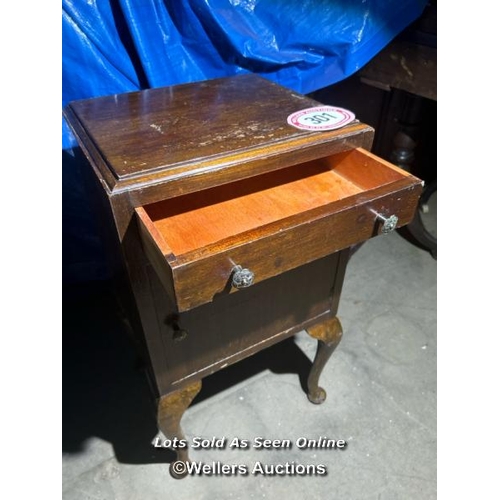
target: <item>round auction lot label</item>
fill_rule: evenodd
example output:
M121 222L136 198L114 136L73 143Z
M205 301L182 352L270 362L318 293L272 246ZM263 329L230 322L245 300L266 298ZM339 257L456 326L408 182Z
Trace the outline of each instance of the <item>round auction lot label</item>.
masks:
M322 131L331 130L343 127L355 119L355 115L350 111L342 108L330 106L319 106L298 111L288 116L287 123L299 129L315 131Z

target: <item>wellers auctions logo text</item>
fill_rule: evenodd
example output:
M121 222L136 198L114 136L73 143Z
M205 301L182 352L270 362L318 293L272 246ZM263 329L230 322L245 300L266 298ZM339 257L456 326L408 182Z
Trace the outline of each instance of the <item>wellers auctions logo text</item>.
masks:
M295 476L305 475L322 476L327 474L327 467L323 464L297 464L294 462L289 462L277 464L266 464L259 461L250 466L245 464L226 464L218 461L210 463L176 461L171 464L172 471L176 476L183 477L186 475L227 476L233 476L237 475L246 476L250 474L256 476L260 475L265 476L271 476L290 475Z

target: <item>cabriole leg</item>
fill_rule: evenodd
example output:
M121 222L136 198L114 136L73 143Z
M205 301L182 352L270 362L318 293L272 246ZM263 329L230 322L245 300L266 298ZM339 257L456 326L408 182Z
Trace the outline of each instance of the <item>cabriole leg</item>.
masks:
M180 422L184 413L201 389L201 379L184 388L160 397L158 404L157 417L158 427L168 439L172 440L176 438L183 441L185 437L181 427ZM189 461L188 447L175 450L177 454L177 461L181 461L185 462ZM178 474L177 475L171 464L170 473L175 477L183 477Z
M307 333L312 337L318 340L317 350L307 382L308 390L308 398L312 403L319 404L323 403L326 398L326 391L318 385L321 373L328 360L338 345L342 337L342 327L338 317L334 317L307 329Z

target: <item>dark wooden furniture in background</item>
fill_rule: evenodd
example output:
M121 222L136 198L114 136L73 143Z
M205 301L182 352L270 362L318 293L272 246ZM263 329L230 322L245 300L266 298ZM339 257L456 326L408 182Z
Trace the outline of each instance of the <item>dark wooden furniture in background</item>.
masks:
M385 117L387 128L382 144L386 149L381 155L406 170L422 175L422 170L432 170L436 168L436 116L428 117L429 104L437 102L437 58L435 9L429 6L422 17L367 64L359 73L362 83L380 88L390 93L390 102ZM429 199L437 190L436 174L431 173L420 201L420 208L413 221L405 228L417 242L437 257L437 237L427 230L420 214L426 207ZM427 148L422 155L417 149L423 150L422 145ZM434 124L429 125L430 120L434 120Z
M374 129L356 121L338 130L323 132L300 131L286 124L289 114L319 103L253 75L241 76L73 102L64 112L89 162L88 185L98 211L119 284L141 351L149 362L149 374L158 402L158 425L167 437L183 438L180 418L200 389L202 378L304 329L318 341L318 349L308 381L308 398L315 403L323 402L327 393L318 385L320 373L341 338L342 328L336 315L350 247L380 233L396 228L412 221L422 189L421 180L369 153ZM177 451L179 460L188 460L186 449Z
M312 93L311 97L327 104L345 107L355 112L358 118L376 129L372 152L425 180L425 185L419 208L414 219L402 232L410 241L427 250L437 258L437 235L427 228L421 215L427 208L428 201L437 191L437 18L436 0L431 0L420 17L399 35L359 71L344 81Z

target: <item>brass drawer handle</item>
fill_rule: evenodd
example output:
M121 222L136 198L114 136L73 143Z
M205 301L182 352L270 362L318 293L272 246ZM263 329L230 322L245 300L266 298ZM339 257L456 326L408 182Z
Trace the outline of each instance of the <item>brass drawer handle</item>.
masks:
M388 217L386 217L383 215L377 212L373 211L373 213L375 213L377 220L379 220L382 224L381 233L383 234L387 234L395 230L397 226L398 221L398 217L396 215L392 215Z
M252 285L254 281L254 273L248 269L244 268L240 265L236 265L233 269L232 280L232 286L238 289L246 288Z

